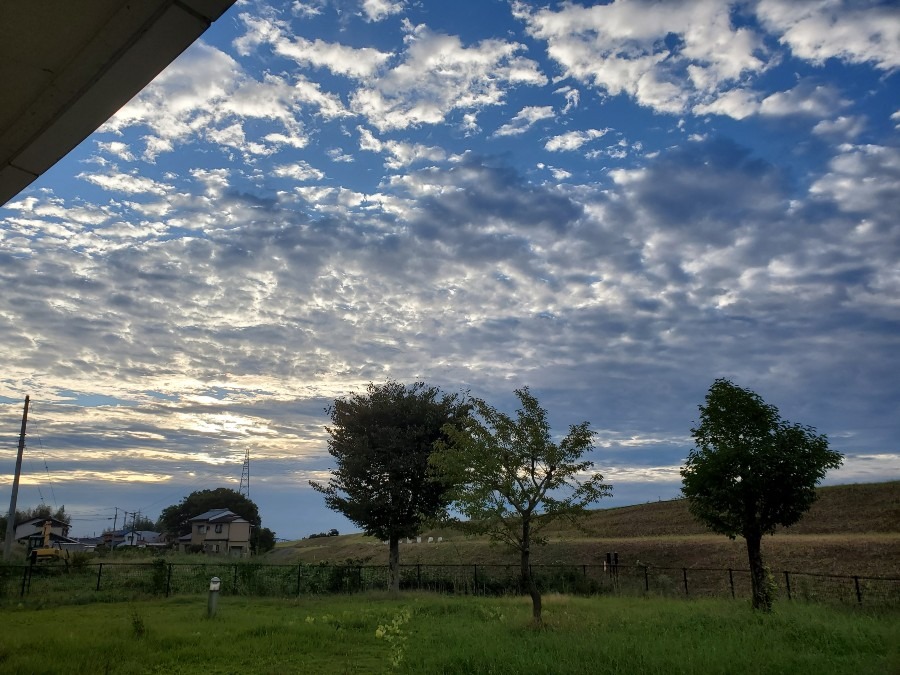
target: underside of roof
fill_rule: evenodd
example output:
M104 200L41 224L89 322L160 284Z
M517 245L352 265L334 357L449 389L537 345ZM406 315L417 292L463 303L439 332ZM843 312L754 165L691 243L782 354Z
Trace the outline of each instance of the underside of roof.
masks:
M32 0L0 2L0 181L0 205L5 204L105 122L191 44L233 4L235 0Z

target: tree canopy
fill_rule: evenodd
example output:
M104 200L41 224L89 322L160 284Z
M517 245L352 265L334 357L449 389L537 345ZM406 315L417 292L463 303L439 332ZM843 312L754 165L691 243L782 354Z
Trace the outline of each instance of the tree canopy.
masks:
M530 570L531 545L546 543L540 532L558 518L576 519L586 513L586 507L612 492L600 473L591 473L593 463L582 457L593 448L594 434L588 421L571 426L567 435L558 443L553 442L546 411L526 387L515 391L521 405L514 418L498 411L479 398L473 402L473 413L460 426L448 426L445 430L449 440L441 445L431 460L435 471L453 486L450 493L453 508L469 520L457 520L457 525L471 532L486 534L495 540L505 543L520 554L520 571L523 585L532 597L534 622L541 623L541 596Z
M817 434L814 428L783 421L776 406L765 403L759 395L720 377L710 388L700 409L700 422L691 430L696 446L689 454L681 471L683 482L682 492L688 499L691 513L714 531L731 537L743 536L747 543L753 590L753 608L769 610L772 602L761 557L761 538L780 527L787 527L797 522L816 499L816 487L828 470L842 465L842 454L829 449L827 436Z
M444 394L437 388L418 382L409 386L390 380L383 384L370 383L364 392L337 399L327 410L332 424L327 428L329 453L337 461L327 484L310 481L311 486L324 495L326 504L331 509L341 513L370 535L389 542L389 561L392 589L399 589L399 538L416 536L427 521L443 510L447 503L447 485L429 474L429 458L436 442L445 438L444 429L460 423L467 413L467 404L457 395Z

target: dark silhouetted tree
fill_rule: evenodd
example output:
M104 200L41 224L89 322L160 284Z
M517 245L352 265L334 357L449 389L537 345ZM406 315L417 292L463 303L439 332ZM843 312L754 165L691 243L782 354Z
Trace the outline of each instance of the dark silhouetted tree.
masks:
M362 528L366 534L388 541L391 590L399 591L399 539L417 535L427 521L443 510L447 503L445 483L429 476L429 459L435 442L444 438L444 428L461 422L468 408L459 396L446 394L421 382L407 386L393 381L382 384L369 384L365 392L338 399L328 408L332 426L327 427L329 452L337 463L327 484L309 482L312 487L323 494L328 507L342 514Z
M500 412L481 400L473 401L473 414L460 426L447 428L448 441L440 445L432 460L435 472L454 486L450 493L453 508L469 520L455 523L469 532L483 534L506 544L519 553L522 586L531 596L535 623L542 623L541 594L531 573L530 558L532 546L547 543L539 533L549 524L560 518L574 520L587 513L586 507L612 492L599 473L590 473L594 463L583 459L584 454L592 450L594 433L587 422L571 426L568 435L557 444L552 441L546 412L527 388L514 391L521 404L514 419Z
M842 454L830 450L826 436L817 434L813 428L783 421L776 407L765 403L760 396L725 379L717 379L706 394L705 405L700 405L700 423L691 430L696 446L690 453L681 472L683 480L682 492L688 499L691 513L714 531L732 538L743 536L746 541L752 585L752 607L766 611L771 610L772 598L761 553L762 535L773 533L778 526L787 527L797 522L816 500L816 487L828 470L842 465Z

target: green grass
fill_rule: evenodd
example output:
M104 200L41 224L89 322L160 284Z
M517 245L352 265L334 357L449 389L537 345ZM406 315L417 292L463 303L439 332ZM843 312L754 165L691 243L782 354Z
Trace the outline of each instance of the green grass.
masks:
M207 620L204 596L111 605L72 606L38 610L12 607L0 610L0 672L5 673L423 673L660 673L772 673L900 673L900 632L896 614L783 603L769 616L755 613L743 602L546 596L544 628L531 627L529 600L521 598L492 599L411 594L395 599L379 594L276 600L259 600L222 596L217 617Z

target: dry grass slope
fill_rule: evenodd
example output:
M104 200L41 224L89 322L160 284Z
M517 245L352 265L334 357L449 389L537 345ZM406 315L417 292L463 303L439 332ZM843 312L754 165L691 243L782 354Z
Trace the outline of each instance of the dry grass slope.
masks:
M820 488L818 501L800 523L764 539L764 556L772 569L829 573L900 577L900 481L844 485ZM579 529L560 522L548 530L549 544L534 549L533 563L601 564L607 551L618 551L621 564L646 563L661 567L746 567L743 540L732 541L710 532L691 517L683 499L592 511ZM445 539L441 544L402 544L401 563L445 564L516 563L515 555L483 538L468 538L450 529L423 532L423 543L430 537ZM358 534L305 540L284 544L266 556L271 563L368 561L372 564L387 564L387 547L380 541Z

